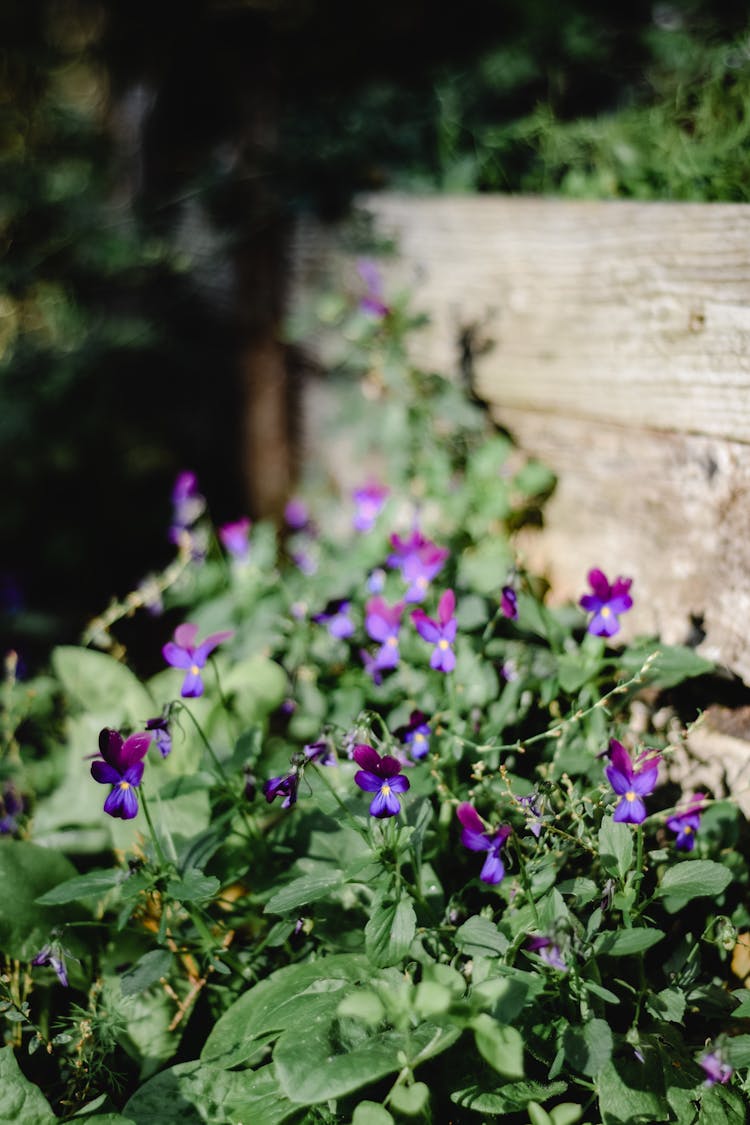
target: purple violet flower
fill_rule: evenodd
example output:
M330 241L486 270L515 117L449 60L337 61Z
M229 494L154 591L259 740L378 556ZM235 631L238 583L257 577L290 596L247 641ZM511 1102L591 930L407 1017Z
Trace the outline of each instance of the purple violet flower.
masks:
M646 816L646 807L642 798L651 794L656 786L660 756L650 751L646 751L639 755L635 764L623 745L615 739L610 739L608 753L610 764L606 769L606 775L615 793L621 797L613 816L614 821L637 824L642 823Z
M284 519L287 526L290 530L297 531L301 531L307 528L310 521L309 510L304 501L296 497L292 497L287 503L284 510Z
M65 958L66 952L58 941L53 939L42 947L31 961L31 966L48 966L53 969L61 985L67 988L69 984Z
M137 732L124 741L119 731L105 727L99 734L99 751L102 756L91 763L91 774L98 783L111 785L112 789L103 806L105 812L114 818L131 819L138 814L138 800L135 791L142 780L144 769L143 761L152 740L151 732Z
M402 742L409 746L412 758L417 762L429 754L431 730L425 714L419 710L413 710L410 715L409 722L406 726L398 728L394 733Z
M392 551L387 560L389 566L399 569L408 586L405 599L408 603L422 601L426 594L430 584L442 568L450 552L424 537L418 529L414 529L408 538L403 539L395 532L390 538Z
M382 568L378 567L373 570L369 575L366 582L367 591L371 594L379 594L384 590L386 577L386 573Z
M12 782L8 781L4 786L0 801L0 835L14 835L19 830L18 817L23 813L24 805L23 798L18 792Z
M363 664L365 672L370 675L375 685L381 685L383 679L381 666L379 665L377 655L373 656L366 649L360 649L359 654Z
M502 588L501 595L501 602L500 606L502 614L508 619L515 620L518 618L517 596L513 586L507 585Z
M582 596L578 604L593 615L587 626L588 632L594 635L609 637L614 636L620 629L619 615L629 610L633 604L629 591L633 579L618 576L611 585L602 571L598 569L591 569L588 574L588 581L594 593Z
M383 283L380 271L371 259L360 259L357 264L357 270L366 287L366 293L360 300L359 304L360 310L378 319L383 319L389 314L390 310L383 298Z
M300 774L296 767L285 775L271 778L265 781L262 788L263 794L269 804L278 796L285 797L281 804L281 809L287 809L293 806L297 802Z
M401 807L397 794L405 793L411 786L408 780L401 772L402 764L392 756L381 756L368 744L359 744L353 749L352 757L361 768L355 775L354 780L358 787L367 792L376 793L369 807L370 815L376 818L383 818L398 815Z
M527 818L527 827L536 838L539 839L543 827L542 812L537 802L538 798L537 794L533 793L528 795L516 798L518 802L523 808Z
M374 527L376 519L382 510L390 493L389 488L376 482L371 482L354 490L353 497L356 507L353 524L356 531L363 532L369 532Z
M351 636L355 631L355 626L349 615L351 601L343 599L335 599L328 602L323 611L312 616L314 622L325 625L330 635L342 639Z
M176 478L171 497L173 509L172 523L169 532L169 538L172 543L178 544L183 534L191 528L205 511L206 505L205 497L199 492L196 474L190 471L181 471Z
M171 735L169 714L168 711L161 715L146 721L145 725L146 731L152 731L155 743L162 757L166 758L172 750L172 739Z
M551 967L566 974L569 970L560 948L552 938L542 935L533 935L526 943L525 947L528 951L537 953L541 960Z
M305 758L309 764L318 764L324 766L334 766L337 764L331 743L327 738L323 737L316 742L304 745L303 750Z
M488 854L479 876L482 881L492 885L500 883L505 876L505 867L500 855L501 849L511 832L510 826L501 826L491 831L486 830L483 822L474 808L469 802L460 803L457 809L457 817L462 825L461 842L468 849L474 851L486 851Z
M240 562L245 562L249 559L250 549L249 534L251 526L250 518L244 517L232 522L226 523L218 529L219 538L226 551L235 559Z
M430 666L445 673L453 671L456 662L452 644L456 637L457 623L454 613L455 609L455 594L450 588L442 594L438 604L438 620L431 618L421 609L412 611L411 618L420 636L435 646L430 661Z
M375 663L368 670L374 669L381 671L396 667L399 661L399 649L398 645L401 620L404 607L403 601L390 606L378 595L368 600L365 609L365 629L372 639L380 643L381 647L375 658Z
M724 1060L723 1054L720 1048L716 1048L704 1054L698 1061L705 1074L705 1085L709 1087L717 1083L724 1084L728 1083L733 1073L733 1067Z
M186 670L186 675L181 690L182 697L198 697L202 695L204 687L200 672L205 665L209 655L219 644L231 638L235 634L230 629L209 635L200 644L196 644L198 626L192 623L184 623L175 630L174 639L163 646L162 652L167 663L174 667Z
M666 820L667 827L677 834L674 846L679 850L692 851L695 843L695 833L699 830L702 807L705 800L705 795L699 792L694 794L688 799L683 808L677 811Z

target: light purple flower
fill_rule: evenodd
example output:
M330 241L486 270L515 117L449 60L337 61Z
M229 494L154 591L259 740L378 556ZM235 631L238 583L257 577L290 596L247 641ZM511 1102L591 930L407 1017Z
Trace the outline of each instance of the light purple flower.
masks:
M373 570L369 575L366 582L367 591L371 594L381 594L385 586L386 574L382 568L378 567Z
M243 562L247 561L250 551L249 533L251 526L250 518L244 517L235 521L224 524L218 530L219 539L227 552L238 561Z
M153 732L154 740L162 758L166 758L172 750L172 740L170 728L169 707L166 713L146 721L145 726L146 730Z
M409 746L412 758L417 762L429 754L431 730L425 714L419 710L413 710L410 715L409 723L403 727L398 728L394 733L402 742Z
M353 524L356 531L363 532L369 532L374 527L376 519L382 510L390 493L389 488L376 482L371 482L354 490L353 495L356 509Z
M372 639L380 643L381 647L375 658L375 667L380 671L396 667L399 661L399 649L398 645L401 620L404 607L403 601L390 606L379 596L375 596L366 602L365 613L365 629Z
M533 935L526 943L526 950L537 953L541 960L551 967L566 974L569 970L559 946L549 937L542 935Z
M454 615L455 607L455 594L449 589L442 594L438 604L438 620L431 618L421 609L412 611L411 617L420 636L435 646L430 661L430 667L448 673L455 668L455 656L452 646L457 632L457 622Z
M414 529L408 538L403 539L395 532L390 538L392 551L387 560L389 566L399 569L408 586L405 598L406 602L417 602L423 600L431 583L440 571L449 555L449 551L439 546L422 535L418 529Z
M355 631L355 626L349 614L351 603L344 599L335 599L328 602L323 611L312 616L313 621L326 627L330 635L342 639L351 636Z
M533 793L528 795L516 798L518 802L522 807L527 817L527 827L537 839L540 837L543 826L542 813L537 801L539 800L537 794Z
M362 790L375 794L369 808L370 815L376 818L383 818L398 815L401 806L397 795L405 792L411 787L408 780L401 772L402 764L392 756L381 756L368 744L359 744L353 750L352 757L361 768L355 775L354 781Z
M137 789L143 777L144 765L143 761L152 740L152 734L148 732L137 732L124 741L119 731L105 727L99 734L99 752L101 756L91 763L91 774L98 783L111 785L112 789L104 804L104 811L115 818L132 819L138 814Z
M646 816L646 809L643 797L650 795L656 786L660 756L650 751L643 752L634 763L624 746L615 739L610 739L608 753L610 764L606 769L606 775L615 793L621 797L613 815L614 821L637 824L642 823Z
M53 969L61 985L67 988L69 984L65 958L68 951L63 949L59 941L53 939L42 947L31 961L31 966L48 966Z
M732 1066L724 1060L723 1053L719 1047L705 1053L698 1061L705 1074L705 1086L710 1087L717 1083L724 1084L728 1083L732 1076L733 1072Z
M233 631L227 630L211 634L200 643L196 643L198 626L192 623L184 623L175 630L173 641L167 643L162 650L164 658L171 666L186 670L186 674L181 691L182 697L197 697L202 695L204 687L200 672L205 665L209 655L217 646L234 635Z
M287 503L284 510L284 519L288 527L294 531L300 531L306 529L310 521L309 510L304 501L296 497L292 497Z
M500 854L501 849L511 832L510 826L501 826L494 830L486 830L483 822L474 808L469 802L460 803L457 809L457 817L462 825L461 842L468 849L474 851L484 851L488 853L480 874L480 880L492 885L500 883L505 876L505 867Z
M382 319L388 315L390 310L383 298L383 283L381 274L378 268L371 259L360 259L357 264L357 270L366 287L366 293L360 300L359 306L362 311L367 313L378 319Z
M617 577L611 585L602 571L598 569L591 569L588 574L588 581L594 593L583 595L578 604L593 615L587 626L588 632L594 635L610 637L620 631L619 615L629 610L633 603L629 593L632 582L630 578Z
M181 471L176 478L171 497L173 509L172 523L169 532L169 538L171 542L178 544L184 532L189 530L205 511L206 505L205 497L199 492L196 474L190 471Z
M678 811L666 821L667 827L677 834L675 845L678 850L692 851L695 843L695 834L699 829L702 806L705 800L705 795L699 792L692 795L685 803L684 807Z
M501 595L501 612L506 618L514 620L518 618L517 596L513 586L507 585L502 588Z

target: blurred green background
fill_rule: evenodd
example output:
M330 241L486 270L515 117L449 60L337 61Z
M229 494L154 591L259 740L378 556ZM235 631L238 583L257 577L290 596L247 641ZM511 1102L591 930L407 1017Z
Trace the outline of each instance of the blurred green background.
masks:
M359 190L551 192L574 197L742 201L750 198L750 17L746 4L730 2L600 4L597 0L470 0L446 7L423 0L387 0L365 9L339 0L189 0L148 3L5 0L0 13L0 451L6 482L0 513L0 631L3 650L13 645L32 669L56 641L77 639L87 618L168 560L169 489L180 468L196 471L216 521L276 512L293 479L297 378L279 343L290 229L305 209L336 220ZM278 474L249 419L269 380L276 380L277 430L270 439L290 450L288 473Z

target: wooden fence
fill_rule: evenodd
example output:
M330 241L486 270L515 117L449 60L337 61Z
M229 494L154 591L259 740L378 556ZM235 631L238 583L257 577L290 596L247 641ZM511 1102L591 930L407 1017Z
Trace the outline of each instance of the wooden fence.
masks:
M431 326L414 337L415 360L428 368L450 373L471 358L477 390L527 453L540 457L556 471L560 482L546 509L544 530L525 534L520 544L530 566L549 576L552 600L578 599L590 566L633 577L634 612L626 618L628 633L657 633L667 642L684 642L699 630L706 634L698 650L750 681L750 205L589 202L503 197L420 197L383 195L362 200L380 234L395 239L398 256L381 260L387 287L410 285L417 308L429 314ZM297 294L326 271L342 252L337 231L309 223L299 229L294 257Z

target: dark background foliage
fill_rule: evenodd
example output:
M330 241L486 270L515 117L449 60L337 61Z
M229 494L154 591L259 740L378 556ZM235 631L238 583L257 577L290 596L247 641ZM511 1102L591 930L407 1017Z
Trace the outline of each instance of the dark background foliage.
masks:
M474 0L446 6L408 0L360 8L339 0L193 0L24 3L8 0L0 14L1 83L0 448L7 484L0 516L2 640L34 663L54 640L76 638L84 619L170 557L166 536L171 482L181 467L195 469L218 520L275 509L279 495L260 488L266 450L248 450L248 417L266 379L283 377L256 364L265 343L276 341L283 310L286 243L295 214L310 208L331 219L343 214L355 191L390 187L432 191L554 191L577 196L744 200L750 197L748 130L750 51L746 6L736 2L602 6L597 0ZM285 425L294 431L294 383L284 376L283 397L292 403Z

